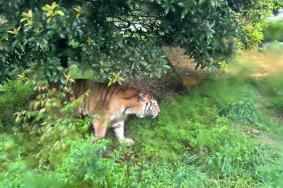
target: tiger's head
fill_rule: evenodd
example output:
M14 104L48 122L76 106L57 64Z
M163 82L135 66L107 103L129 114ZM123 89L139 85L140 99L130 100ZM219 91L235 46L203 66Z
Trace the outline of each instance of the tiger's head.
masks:
M139 93L139 94L140 112L136 115L141 118L146 117L156 118L160 112L160 109L158 104L156 100L150 94L146 93Z

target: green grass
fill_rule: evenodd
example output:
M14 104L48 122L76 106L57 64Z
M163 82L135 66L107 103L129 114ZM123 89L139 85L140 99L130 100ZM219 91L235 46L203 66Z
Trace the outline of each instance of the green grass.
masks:
M265 42L269 42L277 40L278 41L283 42L283 20L278 20L274 21L269 21L267 24L265 29L264 30L264 40Z
M278 109L283 103L280 99L281 79L270 78L256 82L248 78L230 74L209 79L202 85L194 88L192 92L167 98L160 102L161 114L157 119L144 119L130 118L126 126L126 135L135 140L135 144L131 147L120 146L113 137L111 130L106 139L95 144L91 143L92 134L88 131L89 119L72 119L58 120L42 124L28 122L22 125L0 127L0 187L133 187L278 187L282 184L283 164L281 144L277 139L282 138L282 124L270 116L265 110ZM12 96L20 95L23 91L19 89L14 91ZM19 103L19 109L24 109L26 103ZM18 101L8 100L10 105ZM255 129L259 133L251 134ZM272 138L272 142L264 141ZM4 94L0 98L7 98Z

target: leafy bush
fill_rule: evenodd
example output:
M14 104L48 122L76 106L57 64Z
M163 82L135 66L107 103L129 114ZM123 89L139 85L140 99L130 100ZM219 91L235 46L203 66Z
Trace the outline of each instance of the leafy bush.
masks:
M112 174L110 173L113 169L117 169L115 162L111 160L103 159L102 156L106 149L105 143L99 143L93 144L85 141L79 142L77 141L72 144L69 156L65 158L63 162L60 166L59 173L63 175L62 179L68 183L76 184L79 182L84 181L87 183L92 183L97 186L103 186L112 187L111 184L115 182L112 179ZM119 173L118 171L115 173Z
M262 22L270 14L273 9L278 8L278 0L246 1L238 1L232 0L228 1L218 0L205 1L193 0L189 3L185 1L173 1L147 0L142 2L138 0L123 0L119 1L113 0L84 1L80 0L59 0L58 3L42 0L29 1L25 0L12 0L14 2L0 1L0 64L0 79L15 77L24 71L30 76L40 80L46 80L50 82L62 82L63 75L67 73L69 65L76 65L83 72L89 69L93 71L93 79L103 82L110 82L117 81L121 82L137 75L145 77L161 77L169 68L164 55L159 47L163 45L180 46L186 49L187 53L193 56L197 63L198 68L210 65L214 62L225 62L239 46L251 47L260 42L262 37Z
M13 117L13 113L14 113L23 109L26 105L26 104L29 100L33 92L33 89L31 83L25 83L17 80L15 81L9 81L1 85L0 86L0 123L7 124L14 124L12 123Z

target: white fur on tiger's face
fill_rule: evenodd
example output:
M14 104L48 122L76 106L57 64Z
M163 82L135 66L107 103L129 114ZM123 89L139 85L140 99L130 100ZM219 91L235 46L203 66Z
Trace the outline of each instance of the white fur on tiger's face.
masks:
M137 116L141 118L146 117L150 117L155 118L159 115L160 111L160 110L159 106L157 102L151 95L147 94L140 93L139 95L140 97L141 107L142 105L140 113L137 113Z

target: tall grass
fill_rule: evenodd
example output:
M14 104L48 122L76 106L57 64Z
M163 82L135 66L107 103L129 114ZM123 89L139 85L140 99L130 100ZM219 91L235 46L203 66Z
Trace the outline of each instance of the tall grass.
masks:
M52 121L44 120L49 123L34 124L27 122L26 124L9 127L5 126L1 128L0 137L0 187L162 187L278 187L282 184L283 164L281 144L276 138L282 138L282 121L276 120L267 113L270 109L281 109L283 102L280 98L282 87L280 74L275 74L279 71L272 71L261 77L256 75L259 65L253 62L257 59L252 57L238 62L237 68L232 68L224 73L207 79L203 84L194 88L192 92L172 96L160 101L161 113L157 119L144 119L130 118L126 125L126 135L134 139L136 143L131 147L126 147L118 144L111 131L107 138L95 144L91 143L92 133L88 132L89 119L80 119L70 118ZM22 85L23 89L14 90L12 97L21 95L22 91L28 90L28 86ZM16 83L10 82L2 87L7 88L9 84L18 87ZM251 66L242 65L247 59ZM21 110L26 102L22 102L20 107ZM7 100L11 105L13 100Z
M265 42L269 42L277 40L278 41L283 42L283 20L278 20L274 21L271 21L267 22L266 27L264 30L264 40Z

